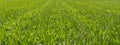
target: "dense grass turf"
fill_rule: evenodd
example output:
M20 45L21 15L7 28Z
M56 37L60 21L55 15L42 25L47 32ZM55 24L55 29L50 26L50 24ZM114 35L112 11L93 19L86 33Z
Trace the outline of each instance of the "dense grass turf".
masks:
M38 44L45 45L120 45L120 0L0 0L0 45L40 45Z

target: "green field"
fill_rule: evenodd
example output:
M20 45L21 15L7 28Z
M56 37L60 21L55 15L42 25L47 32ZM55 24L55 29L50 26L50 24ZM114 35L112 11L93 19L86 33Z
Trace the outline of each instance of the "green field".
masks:
M120 45L120 0L0 0L0 45Z

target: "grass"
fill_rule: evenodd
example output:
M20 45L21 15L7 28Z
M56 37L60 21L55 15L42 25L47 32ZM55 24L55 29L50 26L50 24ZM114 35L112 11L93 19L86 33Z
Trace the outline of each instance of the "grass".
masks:
M120 0L0 0L0 45L120 45L120 7Z

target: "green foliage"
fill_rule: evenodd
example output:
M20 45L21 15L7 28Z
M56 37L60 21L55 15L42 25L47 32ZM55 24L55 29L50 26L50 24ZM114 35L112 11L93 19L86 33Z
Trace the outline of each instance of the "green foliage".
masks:
M120 11L119 0L0 0L0 45L120 45Z

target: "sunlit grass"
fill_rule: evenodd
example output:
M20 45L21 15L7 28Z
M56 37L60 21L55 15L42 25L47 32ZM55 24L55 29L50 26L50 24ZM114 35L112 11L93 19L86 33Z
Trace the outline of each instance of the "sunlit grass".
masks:
M0 0L0 45L120 45L120 11L119 0L103 0L99 1L93 0L85 0L87 1L81 0Z

